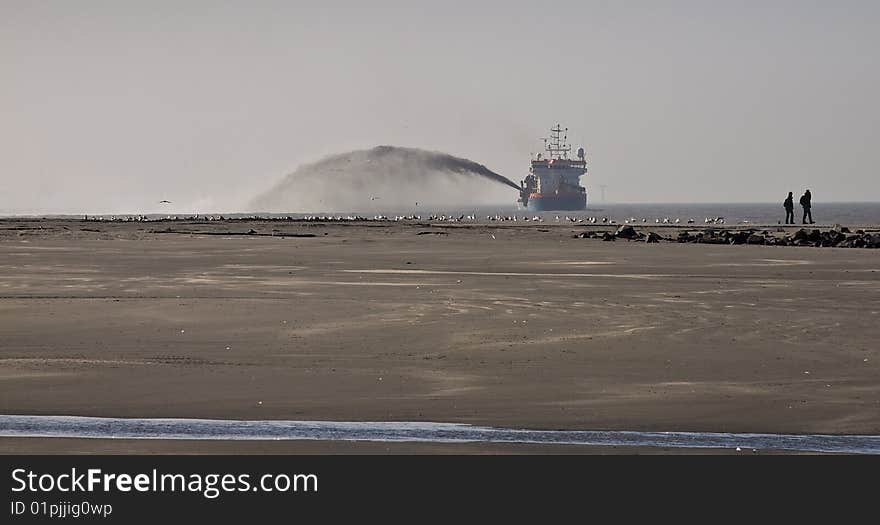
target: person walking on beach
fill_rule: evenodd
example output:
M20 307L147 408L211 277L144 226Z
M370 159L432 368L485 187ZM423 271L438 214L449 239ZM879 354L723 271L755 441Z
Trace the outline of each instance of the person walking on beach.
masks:
M787 199L786 197L783 204L786 212L785 224L793 224L795 223L793 211L793 193L789 191Z
M811 193L808 188L800 199L800 204L803 208L803 224L808 224L807 219L809 216L809 225L814 223L811 212Z

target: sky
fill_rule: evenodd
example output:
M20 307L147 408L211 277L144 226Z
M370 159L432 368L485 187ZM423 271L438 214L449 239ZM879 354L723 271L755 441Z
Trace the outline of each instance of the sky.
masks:
M568 128L572 143L585 146L591 171L582 181L595 196L602 185L610 202L773 202L810 187L814 201L880 201L880 30L880 2L776 1L587 1L557 2L409 1L405 2L189 1L0 1L0 213L143 213L163 210L160 200L171 200L176 210L187 212L245 211L246 204L300 166L331 154L386 144L440 151L472 159L517 182L526 174L530 155L542 149L540 140L557 121Z

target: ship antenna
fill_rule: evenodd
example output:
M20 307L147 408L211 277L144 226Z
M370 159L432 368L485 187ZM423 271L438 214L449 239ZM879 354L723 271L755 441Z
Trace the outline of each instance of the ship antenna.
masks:
M568 129L566 126L565 131L565 133L563 142L563 146L566 148L565 151L565 156L567 159L570 149L571 148L567 146L567 135Z

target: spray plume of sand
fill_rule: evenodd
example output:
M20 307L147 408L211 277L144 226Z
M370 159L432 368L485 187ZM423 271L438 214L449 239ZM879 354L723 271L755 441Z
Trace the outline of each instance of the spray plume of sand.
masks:
M452 208L482 204L513 203L515 195L501 185L520 190L514 182L473 161L443 153L411 148L379 146L368 150L353 151L328 157L314 163L302 166L290 174L268 191L252 201L251 208L255 211L277 212L364 211L403 209Z

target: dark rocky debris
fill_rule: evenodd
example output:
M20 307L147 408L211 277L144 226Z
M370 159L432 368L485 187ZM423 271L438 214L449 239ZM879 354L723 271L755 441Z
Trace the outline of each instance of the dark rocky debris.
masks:
M853 233L846 226L823 231L816 229L801 229L791 234L781 234L759 229L735 230L723 230L709 229L698 231L681 231L675 238L665 237L653 231L641 232L628 225L623 225L615 233L590 231L574 235L575 238L594 238L610 241L621 239L651 243L670 242L708 244L715 244L787 246L836 247L847 248L880 248L880 233L869 233L859 229Z

